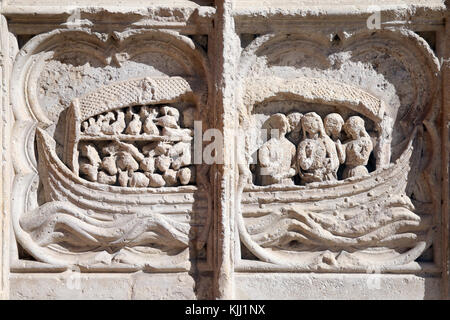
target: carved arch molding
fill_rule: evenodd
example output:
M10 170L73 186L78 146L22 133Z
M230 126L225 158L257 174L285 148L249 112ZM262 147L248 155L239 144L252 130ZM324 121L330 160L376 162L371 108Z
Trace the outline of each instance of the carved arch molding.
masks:
M441 205L440 178L441 141L438 124L441 111L440 62L427 42L413 31L382 30L344 34L337 41L328 34L259 34L247 45L242 45L234 86L235 98L228 102L237 113L235 128L241 141L236 145L239 165L232 179L237 188L232 200L236 205L232 216L234 271L343 272L416 273L428 269L439 272L441 256L439 234ZM194 163L194 121L200 122L204 131L215 126L216 117L213 68L203 47L190 37L169 31L137 30L104 34L80 30L57 30L31 38L18 52L11 75L11 105L15 120L11 140L14 179L11 194L12 247L11 254L12 268L24 272L55 272L72 268L85 272L189 272L193 270L214 271L215 247L218 243L214 220L222 214L218 209L217 181L211 165ZM281 134L264 137L263 130L280 128ZM333 131L332 119L343 122Z

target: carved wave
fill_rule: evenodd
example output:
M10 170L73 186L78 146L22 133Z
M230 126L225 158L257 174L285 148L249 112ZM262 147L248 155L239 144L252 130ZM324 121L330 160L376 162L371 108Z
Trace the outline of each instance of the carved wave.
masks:
M418 232L425 231L429 226L429 222L422 219L404 206L396 206L400 202L392 199L382 210L373 208L362 210L358 210L352 214L347 213L313 212L300 205L294 205L280 208L280 210L258 218L252 218L251 225L247 229L253 240L263 247L274 247L286 250L302 250L314 248L318 250L332 248L336 250L343 249L351 251L365 249L372 247L403 248L413 247L421 238Z
M116 252L124 247L151 246L165 252L178 253L188 246L188 240L189 225L166 217L160 214L133 214L109 216L105 214L101 216L92 216L86 211L79 208L68 202L55 201L44 204L37 209L22 216L20 220L21 227L28 232L36 243L43 247L56 244L63 248L68 248L71 252L102 249L112 252Z

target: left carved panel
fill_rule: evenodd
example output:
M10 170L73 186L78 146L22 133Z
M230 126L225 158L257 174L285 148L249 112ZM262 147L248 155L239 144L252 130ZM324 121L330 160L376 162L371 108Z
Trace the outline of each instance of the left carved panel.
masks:
M13 224L16 243L17 268L66 268L74 265L83 270L116 271L189 271L196 256L206 256L211 204L207 191L209 187L208 168L193 164L192 158L194 122L207 123L202 117L202 111L208 104L208 65L204 54L190 38L173 33L154 31L135 31L99 35L83 31L57 30L47 34L36 36L22 48L14 68L13 110L17 121L14 127L14 164L17 175L14 182L13 201Z

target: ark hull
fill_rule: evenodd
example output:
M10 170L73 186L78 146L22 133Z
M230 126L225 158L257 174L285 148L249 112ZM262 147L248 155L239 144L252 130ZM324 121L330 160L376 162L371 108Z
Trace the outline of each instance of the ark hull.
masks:
M22 246L39 260L58 265L77 265L81 266L103 264L111 265L120 264L132 265L142 268L170 271L189 271L189 246L200 240L193 237L205 222L205 214L208 210L207 197L194 186L189 186L158 188L125 188L99 184L87 181L74 174L57 156L55 150L55 141L43 130L37 129L36 133L39 156L39 170L46 197L46 203L35 210L24 213L20 218L17 231L23 236Z

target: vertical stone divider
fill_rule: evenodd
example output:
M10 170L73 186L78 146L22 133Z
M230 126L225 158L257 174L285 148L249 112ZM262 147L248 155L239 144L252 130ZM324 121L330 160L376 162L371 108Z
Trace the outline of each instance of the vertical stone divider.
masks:
M443 263L442 278L442 299L450 299L449 287L450 285L449 273L450 263L450 240L449 236L450 230L449 218L450 220L449 193L449 174L450 134L449 130L450 124L450 11L450 0L446 1L447 12L445 18L445 28L443 40L444 42L444 48L442 64L442 96L442 101L443 105L442 112L442 166L442 214L441 218L442 226L442 259Z
M216 189L215 196L214 229L215 240L214 275L214 287L213 294L215 299L232 299L234 295L233 278L234 259L233 255L234 249L234 223L235 203L234 198L238 177L235 151L236 147L235 134L237 126L237 113L234 101L234 87L239 55L239 42L235 30L234 20L232 14L233 0L216 0L216 16L214 22L214 30L216 59L214 68L215 72L215 93L216 111L215 128L222 132L224 143L222 149L223 163L215 164L214 173Z
M0 81L1 85L0 94L0 148L1 152L0 159L0 299L9 299L9 252L10 206L10 193L12 177L13 174L12 169L10 146L10 135L13 121L9 102L9 81L12 61L11 36L8 30L7 22L4 16L0 14Z

